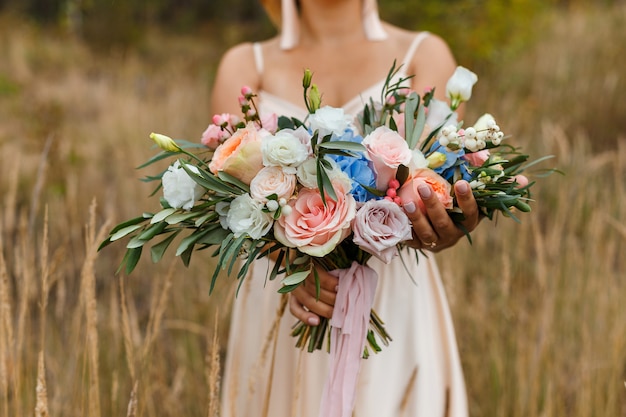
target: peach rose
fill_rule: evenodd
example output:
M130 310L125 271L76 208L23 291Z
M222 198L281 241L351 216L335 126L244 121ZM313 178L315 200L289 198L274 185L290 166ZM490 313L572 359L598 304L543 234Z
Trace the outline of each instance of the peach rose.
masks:
M229 138L217 148L209 165L210 171L215 174L222 170L249 185L254 176L263 168L263 160L261 150L261 138L259 133L251 122L246 127L239 129Z
M351 194L346 194L341 185L334 184L338 199L334 201L327 197L325 206L318 189L306 188L299 192L297 198L288 202L292 209L290 213L281 217L274 225L274 235L277 240L288 247L296 247L302 252L317 257L323 257L329 253L351 233L351 223L356 213L356 202Z
M277 194L277 200L283 198L287 200L293 195L297 182L295 174L286 174L281 167L273 166L269 166L262 169L253 179L250 184L250 195L256 200L262 203L267 203L267 197L273 194Z
M409 148L405 139L396 132L385 126L382 126L377 128L364 138L362 144L367 148L369 159L372 161L376 175L376 187L381 190L387 190L389 181L395 178L397 170L400 165L408 166L412 158L412 152Z
M451 195L451 187L450 183L431 169L420 169L413 172L411 176L399 190L398 194L404 203L411 201L415 202L424 214L426 209L418 191L418 187L422 184L427 184L432 190L447 210L453 208L453 199Z

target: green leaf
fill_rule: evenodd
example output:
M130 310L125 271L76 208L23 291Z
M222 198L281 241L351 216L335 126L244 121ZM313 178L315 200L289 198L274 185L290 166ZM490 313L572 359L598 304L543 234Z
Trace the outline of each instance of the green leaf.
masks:
M137 248L133 248L127 250L123 259L116 273L117 274L125 265L125 274L130 275L136 266L141 256L142 250L142 246Z
M281 281L282 285L289 286L299 284L305 280L310 273L310 270L306 270L304 271L296 272L288 276Z
M188 212L184 212L173 214L169 216L165 219L165 222L170 225L174 225L181 222L200 216L203 213L196 211L192 211Z
M290 292L297 288L300 284L295 284L293 285L287 285L280 288L277 292L281 294L285 294Z
M162 221L172 214L178 210L174 208L167 208L163 210L162 210L154 215L150 221L152 224L157 223Z
M220 224L214 224L206 228L209 232L203 238L198 241L198 243L212 246L221 244L224 240L231 232L227 230L222 228Z
M138 236L135 236L129 241L126 247L128 249L137 248L143 246L147 241L148 240L143 240L138 238Z
M248 193L250 192L250 187L246 184L240 180L233 176L223 171L219 171L217 175L221 180L225 182L233 185L245 192Z
M112 242L120 239L139 229L143 227L142 225L136 224L135 225L131 225L123 228L119 230L115 233L111 235L112 236L108 239Z
M149 240L153 238L155 236L159 234L167 227L167 223L161 222L153 224L149 227L139 235L138 236L137 238L143 240Z
M414 122L415 112L418 108L420 99L418 94L416 92L412 92L407 98L405 104L405 137L408 138L412 137L415 125Z
M159 262L162 258L167 249L175 238L180 232L179 230L170 235L160 242L156 244L151 247L151 258L153 263Z
M318 145L320 148L342 150L345 150L357 152L362 152L366 151L365 146L359 143L347 141L333 141L329 142L323 142Z
M408 141L408 145L410 149L415 149L423 132L425 125L425 119L426 121L424 106L420 105L417 110L417 117L415 121L414 129ZM407 134L407 140L409 137Z
M153 216L152 215L144 213L144 215L128 220L119 224L112 229L110 233L112 235L118 231L129 226L138 224L144 222L149 218Z
M196 229L192 234L184 238L179 245L176 252L176 256L180 256L184 252L190 247L192 247L199 240L206 236L206 235L212 231L209 229Z
M179 155L179 153L177 152L168 152L164 151L154 156L144 163L136 168L137 169L141 169L146 167L156 162L164 159L167 158Z

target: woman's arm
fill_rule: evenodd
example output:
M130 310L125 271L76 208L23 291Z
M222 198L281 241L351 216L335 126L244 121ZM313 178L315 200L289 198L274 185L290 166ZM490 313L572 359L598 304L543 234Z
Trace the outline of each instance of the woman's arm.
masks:
M251 43L244 43L236 46L228 50L224 55L219 65L211 94L210 109L212 114L227 113L239 115L241 111L239 106L238 99L242 86L247 85L257 92L260 87L260 76L257 72Z

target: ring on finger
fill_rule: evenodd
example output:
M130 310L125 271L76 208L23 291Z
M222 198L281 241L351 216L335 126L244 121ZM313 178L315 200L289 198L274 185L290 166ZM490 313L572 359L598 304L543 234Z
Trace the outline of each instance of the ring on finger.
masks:
M423 245L432 249L433 247L434 249L437 245L437 243L435 242L431 242L429 243L423 242Z

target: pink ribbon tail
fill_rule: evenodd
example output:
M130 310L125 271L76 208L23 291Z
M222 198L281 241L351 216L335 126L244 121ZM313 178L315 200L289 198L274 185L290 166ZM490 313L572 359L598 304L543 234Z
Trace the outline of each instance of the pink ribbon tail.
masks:
M323 391L319 417L351 417L355 405L356 387L360 364L366 339L373 300L377 282L377 275L374 270L364 265L353 262L350 268L331 271L331 274L339 277L339 284L333 314L330 323L332 327L330 335L331 341L329 372Z

